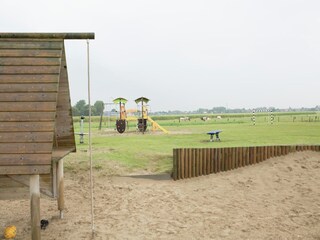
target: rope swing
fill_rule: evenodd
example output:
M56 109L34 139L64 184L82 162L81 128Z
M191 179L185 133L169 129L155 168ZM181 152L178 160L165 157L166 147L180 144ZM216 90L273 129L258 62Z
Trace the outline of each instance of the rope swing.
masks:
M87 39L87 69L88 77L87 75L88 81L88 95L89 115L89 130L88 134L89 140L88 138L89 149L90 169L90 184L91 204L91 224L92 236L94 237L95 228L94 221L94 190L93 181L92 162L92 150L91 131L91 103L90 84L90 71L89 46L89 39Z

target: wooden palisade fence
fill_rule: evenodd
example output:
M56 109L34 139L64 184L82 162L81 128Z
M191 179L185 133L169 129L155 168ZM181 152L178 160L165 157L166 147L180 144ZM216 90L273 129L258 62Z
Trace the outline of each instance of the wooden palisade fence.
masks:
M173 171L172 178L176 180L195 177L231 170L242 167L258 163L270 158L285 155L293 152L310 150L311 151L320 151L320 145L289 145L285 146L263 146L241 147L210 148L187 148L173 149Z

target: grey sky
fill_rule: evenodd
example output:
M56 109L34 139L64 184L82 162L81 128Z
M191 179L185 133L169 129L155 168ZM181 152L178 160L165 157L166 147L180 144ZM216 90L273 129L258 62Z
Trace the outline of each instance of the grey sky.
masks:
M231 108L247 108L263 106L286 107L312 107L320 104L319 90L320 84L320 0L226 0L222 1L206 0L158 0L124 0L104 1L92 0L44 1L0 0L0 32L95 32L97 39L90 41L91 61L92 101L101 100L108 102L119 96L129 99L128 106L135 107L134 99L143 95L151 99L150 104L152 111L167 110L195 110L200 107L207 108L218 106L225 106ZM86 99L86 41L66 41L67 55L72 104L81 99Z

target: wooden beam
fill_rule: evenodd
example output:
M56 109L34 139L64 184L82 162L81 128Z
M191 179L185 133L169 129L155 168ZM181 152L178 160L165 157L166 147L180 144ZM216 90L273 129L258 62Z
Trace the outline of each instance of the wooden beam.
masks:
M92 32L71 33L13 33L7 32L9 33L0 33L0 38L20 38L43 39L93 39L95 38L95 34Z

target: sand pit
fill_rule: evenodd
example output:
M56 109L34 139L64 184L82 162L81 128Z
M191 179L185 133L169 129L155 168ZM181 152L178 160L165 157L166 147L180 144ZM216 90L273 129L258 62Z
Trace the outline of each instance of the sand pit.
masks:
M256 165L222 173L174 182L167 175L118 177L103 177L98 174L95 178L95 220L96 234L95 239L305 239L320 239L320 153L308 152L291 153L287 156L270 159ZM66 208L64 220L59 220L56 201L43 197L41 201L41 218L49 219L50 223L47 229L42 232L42 239L50 240L71 239L91 239L90 197L87 172L76 174L66 174L65 184L66 188ZM18 229L18 235L16 239L23 240L30 239L29 199L15 201L1 201L0 227L1 232L6 224L15 224Z

